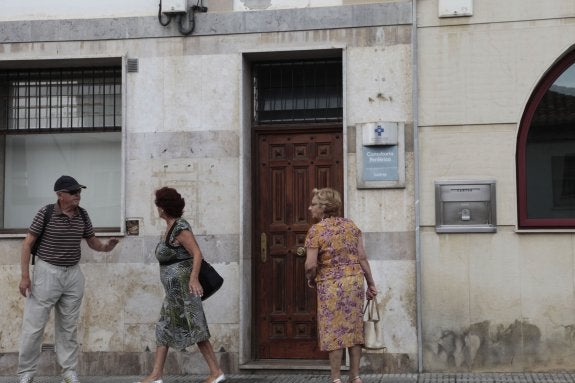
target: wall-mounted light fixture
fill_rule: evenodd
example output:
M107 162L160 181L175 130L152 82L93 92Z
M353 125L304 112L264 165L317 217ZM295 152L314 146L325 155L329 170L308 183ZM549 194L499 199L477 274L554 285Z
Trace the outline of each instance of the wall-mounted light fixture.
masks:
M203 5L203 0L197 0L196 6L188 7L188 0L160 0L159 6L158 17L159 23L163 26L169 25L174 18L178 24L178 29L181 34L188 35L192 33L195 27L195 12L207 12L208 8Z

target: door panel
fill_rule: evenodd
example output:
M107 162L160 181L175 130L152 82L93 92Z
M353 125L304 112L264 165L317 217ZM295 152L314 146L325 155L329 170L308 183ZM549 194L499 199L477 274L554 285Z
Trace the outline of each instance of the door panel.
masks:
M257 240L255 263L255 304L258 359L286 358L309 359L326 359L328 354L319 351L317 344L316 321L316 292L307 286L304 268L305 254L297 251L304 246L306 234L311 222L308 210L312 189L330 186L342 192L343 168L342 164L343 152L341 128L330 130L280 133L262 132L256 137L258 157L256 161L256 236Z

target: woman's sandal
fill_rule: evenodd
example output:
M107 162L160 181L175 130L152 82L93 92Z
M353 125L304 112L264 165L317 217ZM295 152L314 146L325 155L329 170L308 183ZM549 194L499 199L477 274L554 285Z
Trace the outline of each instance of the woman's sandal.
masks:
M362 378L361 380L360 376L357 376L353 378L350 381L350 383L362 383Z

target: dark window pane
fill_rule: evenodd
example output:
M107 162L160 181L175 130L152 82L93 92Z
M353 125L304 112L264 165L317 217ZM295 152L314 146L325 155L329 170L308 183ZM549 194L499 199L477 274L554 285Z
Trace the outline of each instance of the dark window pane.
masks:
M571 65L551 86L544 95L536 109L532 119L527 138L525 153L527 200L527 218L575 218L575 65Z

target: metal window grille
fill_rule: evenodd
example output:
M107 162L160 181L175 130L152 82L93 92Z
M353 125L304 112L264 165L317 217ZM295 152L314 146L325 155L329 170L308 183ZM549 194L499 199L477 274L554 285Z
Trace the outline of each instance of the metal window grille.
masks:
M121 131L121 67L97 67L90 68L14 70L0 72L0 134L62 133L67 132Z
M341 59L328 59L326 60L309 60L299 61L258 63L254 65L253 75L254 91L254 122L261 124L341 122L343 117L342 98L342 66Z

